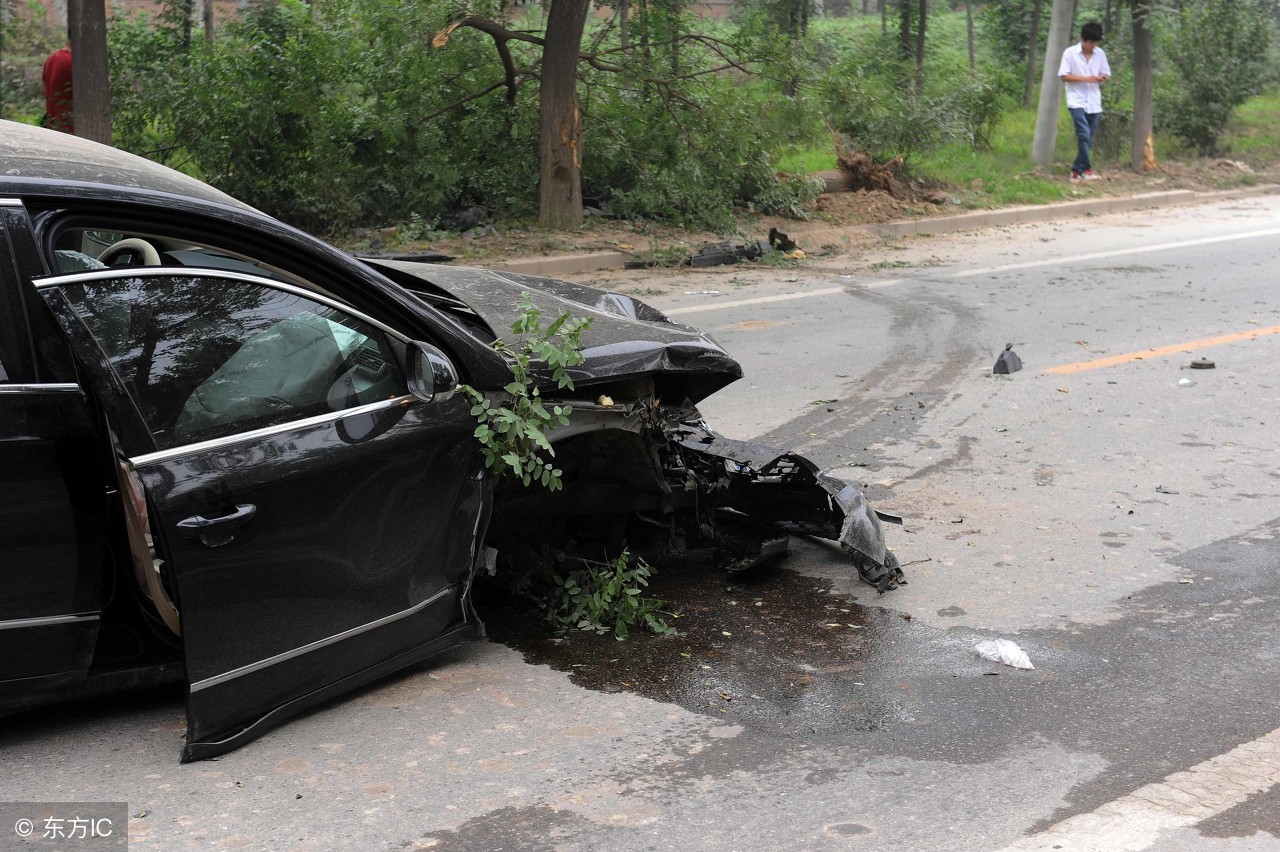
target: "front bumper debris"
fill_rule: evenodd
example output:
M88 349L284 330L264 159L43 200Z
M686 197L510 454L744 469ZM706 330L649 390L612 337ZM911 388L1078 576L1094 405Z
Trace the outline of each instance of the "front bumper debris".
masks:
M704 488L714 499L716 510L736 512L757 522L836 541L856 566L862 579L884 592L906 582L897 560L885 543L880 519L901 523L900 518L875 512L858 489L820 470L814 463L794 452L752 442L729 439L707 429L702 423L683 422L673 430L672 438L686 467L705 480Z

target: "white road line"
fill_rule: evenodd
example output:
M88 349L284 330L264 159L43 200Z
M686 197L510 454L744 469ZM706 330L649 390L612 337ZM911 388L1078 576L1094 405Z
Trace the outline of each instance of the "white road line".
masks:
M1245 233L1189 240L1179 242L1093 253L1043 260L1009 264L953 273L952 278L964 278L1007 271L1057 265L1064 265L1084 261L1137 254L1166 251L1182 248L1270 236L1280 235L1280 228Z
M1229 809L1280 782L1280 728L1268 734L1164 779L1104 805L1092 812L1067 819L1042 832L1005 847L1001 852L1030 852L1034 850L1059 850L1063 852L1137 852L1148 848L1158 841L1162 832L1192 826Z
M1159 252L1203 245L1280 235L1280 227L1258 231L1131 248L995 266L952 273L951 278L960 279L1009 271L1074 263L1129 255ZM902 279L864 282L852 282L846 287L837 287L728 301L717 301L663 310L669 316L675 316L730 309L748 306L827 296L862 289L876 289L901 283Z
M666 315L671 316L728 309L746 306L811 298L839 294L860 289L876 289L901 283L901 279L857 283L853 282L845 286L793 293L728 301L719 301L662 310Z

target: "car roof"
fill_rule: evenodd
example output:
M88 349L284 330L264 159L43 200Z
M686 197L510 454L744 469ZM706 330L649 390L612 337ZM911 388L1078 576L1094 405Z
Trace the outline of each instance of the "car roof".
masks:
M61 182L136 189L181 196L206 202L233 206L245 210L254 209L196 179L128 152L61 132L0 119L0 192L6 183L28 186L36 182Z

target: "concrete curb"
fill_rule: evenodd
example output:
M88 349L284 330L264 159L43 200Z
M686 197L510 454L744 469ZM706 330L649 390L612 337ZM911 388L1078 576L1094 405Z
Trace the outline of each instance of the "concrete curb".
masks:
M790 236L803 248L814 249L827 246L846 248L884 238L939 234L1076 217L1180 205L1190 205L1230 199L1280 193L1280 185L1268 184L1215 192L1178 190L1117 197L1107 197L1035 206L1024 206L879 224L835 228L789 229ZM622 269L627 262L635 259L636 254L620 251L595 252L524 259L491 264L491 269L552 277L608 269Z

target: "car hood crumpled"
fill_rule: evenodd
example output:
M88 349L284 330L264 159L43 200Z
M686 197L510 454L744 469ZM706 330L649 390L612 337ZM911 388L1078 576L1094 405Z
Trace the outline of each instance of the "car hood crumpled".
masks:
M575 317L591 319L590 325L580 338L584 363L568 371L577 386L655 374L678 376L689 401L696 402L743 376L740 365L707 332L671 321L662 312L632 297L574 283L518 273L379 259L374 264L415 276L462 302L498 336L511 340L511 326L520 316L521 295L526 291L547 322L567 310Z

